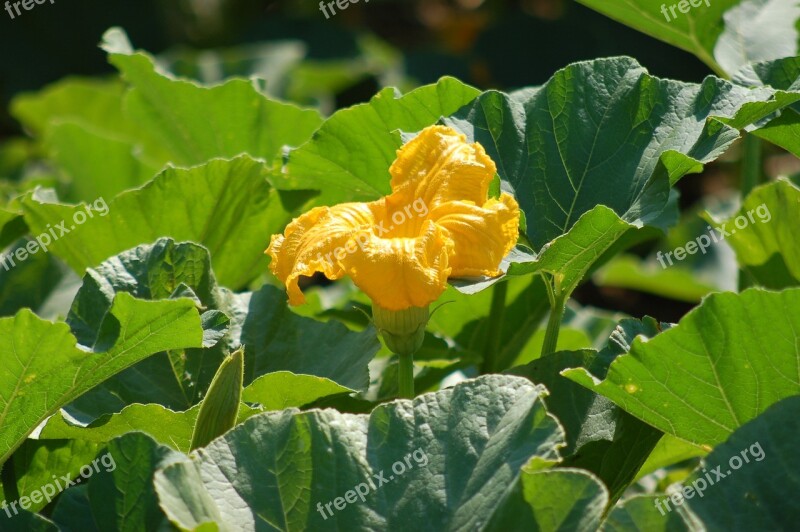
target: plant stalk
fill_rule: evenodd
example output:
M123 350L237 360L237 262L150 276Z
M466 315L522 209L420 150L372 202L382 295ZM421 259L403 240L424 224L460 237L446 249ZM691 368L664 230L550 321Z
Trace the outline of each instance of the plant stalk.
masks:
M746 133L743 140L742 177L741 189L742 199L746 198L755 187L761 182L762 166L762 143L760 139L752 134Z
M415 395L414 386L413 359L413 355L398 355L399 362L398 371L399 397L406 399L413 399Z
M546 279L546 283L551 306L544 342L543 341L541 357L556 351L561 322L562 320L568 295L561 292L560 279L554 278L552 284Z
M507 282L499 282L494 285L487 330L484 352L484 368L485 372L492 373L500 371L505 368L498 368L503 321L505 310L508 287Z

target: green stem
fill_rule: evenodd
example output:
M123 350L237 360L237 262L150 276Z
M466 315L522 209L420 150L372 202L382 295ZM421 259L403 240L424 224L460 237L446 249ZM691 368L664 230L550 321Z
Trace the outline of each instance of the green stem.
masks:
M413 355L398 355L399 361L398 372L399 398L414 399L414 385L413 362Z
M556 351L561 323L563 316L568 295L561 292L560 281L556 277L552 284L546 280L551 309L541 353L541 357Z
M743 141L743 152L741 164L741 187L742 203L755 187L761 182L762 174L762 151L763 145L760 139L754 135L746 132ZM753 278L745 269L739 269L739 290L741 291L753 285Z
M505 281L494 284L484 353L484 371L490 373L500 371L505 368L498 367L502 332L502 327L506 303L508 285Z
M741 191L743 200L760 182L762 171L762 143L760 139L752 134L746 133L743 140L742 177Z

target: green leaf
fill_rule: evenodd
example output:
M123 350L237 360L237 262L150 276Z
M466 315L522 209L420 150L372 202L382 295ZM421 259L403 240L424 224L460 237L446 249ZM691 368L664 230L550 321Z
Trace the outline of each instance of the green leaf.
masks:
M14 98L11 105L11 114L29 130L37 135L44 135L51 125L65 122L81 124L94 130L132 134L136 127L122 113L122 103L125 87L118 79L102 80L89 78L69 77L51 85L45 89L36 93L24 93Z
M668 434L665 434L658 442L639 471L637 475L637 480L659 469L677 464L684 461L706 455L707 451L689 443Z
M54 523L58 523L63 531L100 532L92 517L90 505L88 497L88 484L73 487L63 493L57 501L51 517Z
M173 79L158 72L152 58L147 53L134 51L121 29L110 29L104 36L103 48L109 55L109 61L118 68L123 78L132 88L125 94L123 106L126 116L148 134L142 141L145 157L182 166L198 165L217 157L235 157L242 153L265 160L270 167L280 161L281 151L285 145L296 146L305 142L323 121L317 111L271 100L263 95L254 82L241 79L235 79L213 87L203 87L189 81ZM163 159L163 153L168 153L168 159Z
M51 249L81 275L86 268L96 266L106 259L140 244L149 243L164 236L201 243L210 250L218 279L223 285L240 288L267 268L264 252L270 234L280 232L290 219L297 193L280 193L270 186L263 164L245 155L231 160L215 160L191 169L169 168L142 188L124 192L106 204L102 197L90 205L73 206L47 202L35 193L22 200L25 217L34 234L38 234L65 221L68 233L53 242ZM93 208L92 217L86 217L89 206Z
M723 441L736 429L782 398L800 393L800 381L797 370L796 346L800 339L800 288L776 293L752 288L740 294L712 294L698 307L684 317L678 325L648 341L639 338L633 341L629 353L618 356L610 365L606 375L593 374L583 368L566 370L563 374L578 383L607 397L631 414L661 430L705 448L710 448Z
M796 55L798 36L794 26L800 12L792 2L780 0L703 0L684 4L685 13L678 2L655 3L644 0L578 0L583 4L620 22L658 39L692 53L719 75L732 75L749 62Z
M710 76L700 86L652 77L631 58L611 58L573 64L558 72L543 87L510 95L490 90L444 122L482 144L498 166L504 189L514 193L527 220L527 238L539 255L511 254L509 275L548 272L559 278L563 293L569 294L581 279L626 233L650 224L663 225L666 212L675 207L670 201L670 189L684 174L701 171L703 165L719 157L739 135L735 128L742 127L800 99L800 94L780 93L768 88L748 89Z
M185 412L176 412L156 404L131 404L117 414L106 414L86 426L76 425L64 411L49 418L38 436L41 440L60 439L77 439L100 444L105 443L131 432L143 432L160 444L181 452L188 453L191 448L191 440L201 405L196 405ZM236 423L242 422L261 411L242 404L240 407Z
M234 427L237 421L242 395L244 364L244 349L240 348L224 360L220 366L202 402L194 428L191 445L191 450L206 446L210 442Z
M195 244L174 242L168 239L161 239L152 245L140 246L117 256L88 271L67 318L76 335L86 343L94 342L93 333L110 306L116 293L125 292L143 299L162 299L186 296L192 298L198 307L208 309L203 315L204 329L203 347L208 347L209 336L214 335L217 345L211 348L182 350L158 354L117 375L89 392L70 406L70 412L79 419L94 419L102 414L119 411L129 404L154 402L175 410L186 410L201 400L226 354L237 347L236 341L225 339L227 316L223 316L223 331L219 330L219 309L225 296L218 293L207 250Z
M594 476L584 470L560 468L546 471L523 471L519 482L500 512L496 513L487 529L500 531L515 530L538 530L547 531L564 530L584 532L595 532L598 528L608 500L608 494L602 483Z
M694 496L685 500L684 505L709 530L750 530L757 528L772 530L790 530L800 520L800 502L784 494L796 493L800 487L800 457L796 451L795 435L800 431L800 397L794 396L771 406L762 414L735 431L728 440L712 451L694 474L684 481L683 485L700 487L699 479L706 480L707 488L702 493L698 488ZM721 472L724 478L718 476L711 471Z
M594 275L593 279L599 285L603 286L627 288L656 295L667 298L694 303L699 302L705 295L720 289L712 280L700 279L694 271L687 267L677 264L673 267L664 268L650 260L644 261L633 255L619 255Z
M103 416L86 426L72 424L63 411L50 418L38 436L44 440L69 438L100 443L105 443L130 432L144 432L161 444L182 452L189 452L192 434L199 410L199 404L186 412L176 412L156 404L131 404L118 413Z
M573 367L583 367L599 372L615 355L629 352L630 346L636 336L652 337L659 334L661 326L650 317L643 320L625 319L620 322L604 348L599 352L589 350L556 352L535 360L529 364L511 369L509 373L527 377L533 382L545 385L550 393L545 399L548 410L557 417L565 429L567 445L562 454L565 458L564 465L587 469L597 475L608 488L611 502L616 500L629 485L661 437L663 433L633 417L604 397L579 386L561 375L562 370Z
M159 165L142 160L138 157L136 146L129 141L118 139L94 132L81 125L73 123L51 123L46 136L45 144L48 155L69 178L71 184L67 199L92 201L96 198L111 198L127 189L139 187L154 177L160 169Z
M92 476L87 488L82 486L70 488L60 499L52 519L65 530L86 530L87 522L91 523L89 530L131 532L145 530L159 530L169 526L165 516L160 509L153 485L153 476L156 469L170 465L184 459L184 455L158 444L143 434L128 434L109 443L108 447L98 455L100 470Z
M305 406L323 398L344 394L354 393L353 390L340 385L328 379L309 375L297 375L287 371L279 371L264 375L254 380L244 391L242 399L247 402L260 404L265 410L282 410L288 408Z
M42 321L29 310L23 310L14 317L0 319L0 337L7 339L2 356L8 363L0 372L0 463L4 462L35 427L60 408L108 378L154 353L165 350L199 346L202 341L202 330L199 316L192 302L188 300L146 302L138 300L127 294L120 294L115 298L109 313L102 322L97 339L91 348L80 346L66 324Z
M261 376L272 372L285 371L330 379L340 385L355 390L365 390L369 384L368 364L379 350L380 344L375 329L371 326L363 332L353 332L339 322L322 323L295 315L287 305L285 291L265 284L258 292L240 294L231 300L231 315L244 317L241 330L241 344L246 346L245 373L245 382L249 383Z
M192 435L201 405L196 405L184 412L176 412L157 404L131 404L118 413L105 415L86 426L76 425L68 419L66 413L56 414L49 419L39 434L39 439L78 439L98 443L104 443L130 432L144 432L161 444L185 453L190 452ZM354 391L323 378L280 371L261 376L243 390L242 400L260 405L258 410L242 404L239 409L237 424L264 410L281 410L289 408L300 408L323 399L333 399Z
M724 71L732 74L749 64L798 55L798 32L796 26L797 21L800 17L800 6L789 0L743 0L737 5L724 12L724 29L716 42L714 49L715 58Z
M9 508L3 510L6 514L10 513L12 517L1 516L5 532L61 532L55 524L47 518L37 514L24 510L19 510L16 514Z
M71 481L81 483L80 471L87 464L90 468L98 449L96 444L80 440L40 441L28 439L16 451L5 467L10 468L16 481L13 494L10 486L5 486L3 495L8 502L14 499L25 503L29 511L38 512L50 503L68 485L66 477ZM4 519L0 513L0 520Z
M742 127L800 99L800 95L779 93L767 88L747 89L713 77L707 78L702 85L686 84L651 76L631 58L611 58L573 64L559 71L541 88L513 97L493 90L484 93L472 103L445 121L482 144L498 165L498 172L507 190L514 192L527 219L527 236L536 249L567 232L584 215L602 204L627 223L639 226L655 221L667 205L669 187L687 173L700 171L702 165L719 157L739 135L733 127Z
M370 102L339 111L329 118L306 144L290 152L285 170L286 187L298 189L321 189L320 204L333 204L345 201L364 201L373 200L390 192L390 176L388 170L402 144L400 131L414 132L436 123L441 117L450 115L475 98L479 92L455 79L446 77L435 84L423 86L402 96L397 89L386 88L373 97Z
M754 189L736 214L726 220L719 220L706 213L705 218L722 233L731 232L725 241L735 250L739 264L744 267L760 284L768 288L777 289L800 285L800 246L797 239L797 227L800 227L800 188L787 180L781 180Z
M406 529L411 515L425 515L416 525L422 530L481 529L518 479L520 467L532 458L542 468L556 461L562 433L555 420L547 415L539 399L539 390L523 379L493 375L462 383L451 389L377 407L370 416L342 414L332 410L300 412L287 411L258 415L206 447L203 453L156 473L156 487L161 504L174 524L191 530L207 520L216 523L221 530L272 528L286 530L333 528L397 530ZM224 456L237 456L236 465ZM378 487L381 473L387 482ZM323 516L326 503L332 511ZM354 489L364 493L363 502ZM344 496L356 503L345 504ZM338 512L332 505L337 500Z

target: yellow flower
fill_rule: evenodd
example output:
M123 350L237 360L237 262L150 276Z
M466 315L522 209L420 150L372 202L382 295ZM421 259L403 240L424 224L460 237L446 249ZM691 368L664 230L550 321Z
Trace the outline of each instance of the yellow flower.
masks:
M400 149L390 169L392 194L376 201L315 208L291 222L283 235L273 235L267 253L273 258L269 268L286 286L291 305L301 304L306 300L298 286L298 278L320 272L333 281L349 274L355 284L369 296L375 305L390 311L399 311L415 307L426 307L438 298L446 288L448 278L501 274L499 267L501 261L518 240L519 208L514 198L504 192L499 199L488 199L488 189L496 170L495 164L480 145L467 143L465 136L442 125L427 128Z

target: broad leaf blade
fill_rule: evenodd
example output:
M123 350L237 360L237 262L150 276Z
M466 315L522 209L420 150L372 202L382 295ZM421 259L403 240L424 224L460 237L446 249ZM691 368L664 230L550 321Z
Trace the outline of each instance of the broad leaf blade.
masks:
M43 321L27 310L23 310L13 318L0 319L0 337L9 339L2 359L10 361L0 372L0 463L4 462L25 437L49 415L106 379L154 353L165 350L199 346L202 342L202 330L199 316L190 300L160 301L149 302L137 300L127 294L119 294L115 299L108 315L101 325L97 345L105 348L96 352L80 347L66 324Z
M231 160L215 160L190 169L169 168L142 188L126 191L107 203L105 216L96 208L92 217L87 219L85 205L73 206L46 202L35 194L23 200L25 215L33 233L38 234L65 221L68 233L53 242L52 250L81 275L86 268L96 266L108 258L140 244L150 243L163 236L201 243L211 251L216 275L224 285L239 288L266 269L266 260L263 253L269 234L281 231L291 218L290 210L285 203L298 193L280 193L269 184L264 164L245 155ZM69 226L79 214L86 220L84 224Z
M481 529L518 477L520 467L533 456L543 465L556 461L561 432L556 422L545 413L536 388L523 379L509 377L487 376L452 389L378 407L370 416L341 414L330 410L299 413L288 411L257 416L210 445L192 460L171 466L157 474L156 485L161 503L174 523L192 529L206 520L214 520L222 530L252 530L264 528L295 530L334 526L338 528L398 530L407 528L410 514L426 516L416 525L424 530ZM382 472L388 482L357 500L324 517L318 510L361 484L368 489L377 472ZM228 468L234 466L222 456L238 455L237 473ZM395 464L400 460L405 471Z
M618 357L611 363L606 376L591 375L585 368L564 371L565 376L605 396L630 413L661 430L705 448L710 448L723 441L737 428L760 414L770 405L786 397L800 393L800 378L797 361L797 346L800 341L800 288L776 293L752 288L740 294L712 294L697 308L685 316L678 325L648 341L634 340L629 353Z

